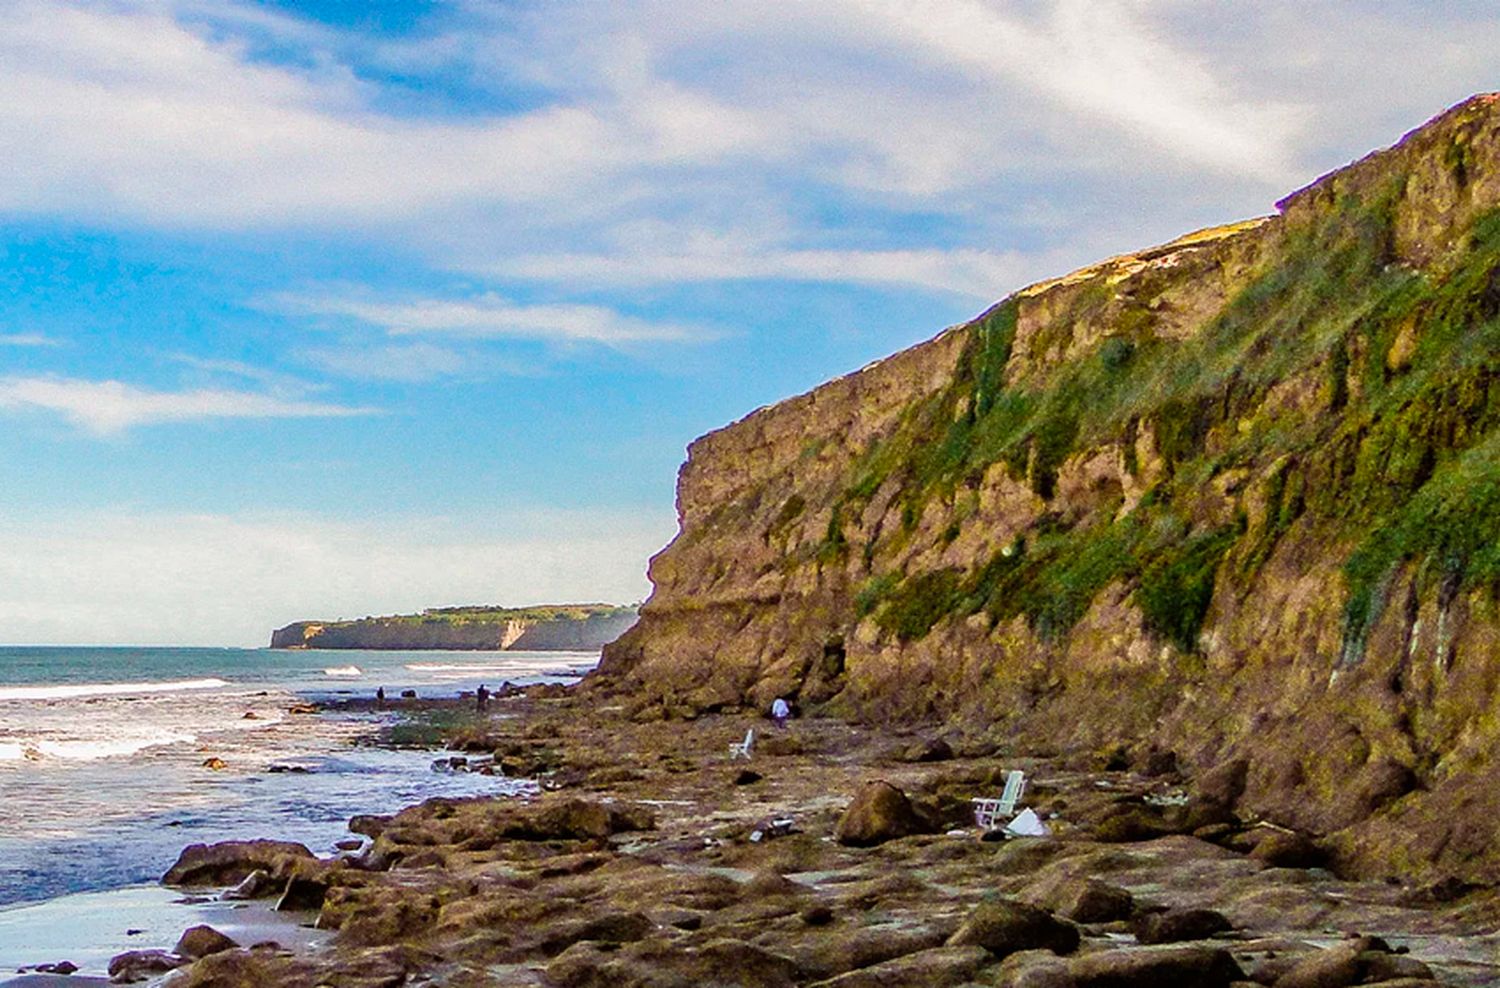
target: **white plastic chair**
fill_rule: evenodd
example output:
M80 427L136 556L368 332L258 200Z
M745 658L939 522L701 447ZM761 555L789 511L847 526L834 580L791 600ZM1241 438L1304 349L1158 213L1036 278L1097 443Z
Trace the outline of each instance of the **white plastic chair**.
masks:
M742 742L732 743L728 746L731 759L749 759L752 753L754 741L754 731L752 727L747 732Z
M1012 770L1007 775L1005 786L999 798L976 798L972 800L976 825L985 830L992 830L1000 823L1008 820L1014 815L1016 806L1024 793L1026 784L1024 773L1019 770Z

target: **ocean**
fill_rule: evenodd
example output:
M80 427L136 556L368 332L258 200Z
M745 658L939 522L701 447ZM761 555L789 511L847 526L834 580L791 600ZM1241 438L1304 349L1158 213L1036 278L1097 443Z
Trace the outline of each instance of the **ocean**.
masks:
M394 712L300 714L288 712L298 703L372 696L382 686L396 707L403 689L427 698L452 697L477 686L575 680L597 662L598 653L277 651L260 649L0 647L0 934L35 904L70 896L153 884L188 843L267 836L302 841L319 854L330 854L353 814L390 812L428 797L523 792L535 783L473 774L435 772L433 752L375 747L368 742L400 715ZM0 935L0 970L12 960Z

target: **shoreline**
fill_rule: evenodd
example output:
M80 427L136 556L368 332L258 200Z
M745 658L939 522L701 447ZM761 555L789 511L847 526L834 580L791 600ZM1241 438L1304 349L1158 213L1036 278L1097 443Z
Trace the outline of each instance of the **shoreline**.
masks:
M288 871L322 901L319 921L332 938L320 952L239 949L198 961L172 980L183 986L248 983L296 985L426 977L457 985L647 985L701 981L751 986L1011 984L1024 966L1056 969L1084 986L1093 967L1193 963L1258 977L1360 948L1349 964L1438 976L1445 985L1495 984L1500 901L1492 889L1344 880L1322 866L1315 842L1217 812L1166 764L1121 766L1093 753L1028 754L1001 737L876 729L829 719L793 720L784 731L743 712L665 721L658 710L584 690L550 687L499 698L481 718L468 700L426 700L411 710L465 751L489 755L508 773L536 775L545 790L537 799L433 798L389 816L356 821L372 842L357 863L305 863ZM1051 837L985 841L970 820L969 798L995 795L1008 770L1023 769L1030 781L1023 803L1042 815ZM1034 908L1076 933L1081 945L1058 956L1038 942L1002 944L973 930L996 896ZM905 796L874 813L875 838L848 842L850 801L879 789L878 779ZM759 736L748 760L729 754L748 728ZM1141 923L1183 927L1157 947Z

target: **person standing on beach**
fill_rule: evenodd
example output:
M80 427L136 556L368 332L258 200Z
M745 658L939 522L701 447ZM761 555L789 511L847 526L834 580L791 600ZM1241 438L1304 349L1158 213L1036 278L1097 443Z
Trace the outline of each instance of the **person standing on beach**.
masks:
M490 694L485 684L480 684L476 693L476 710L482 712L486 709L488 699Z
M385 692L382 686L378 687L375 695L376 707L378 709L383 709L385 705Z
M778 697L771 706L771 717L773 721L778 728L784 728L791 714L789 705L785 699Z

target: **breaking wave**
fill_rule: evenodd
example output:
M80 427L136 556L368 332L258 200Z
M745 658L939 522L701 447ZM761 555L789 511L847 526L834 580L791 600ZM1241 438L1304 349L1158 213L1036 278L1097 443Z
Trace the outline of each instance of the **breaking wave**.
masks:
M38 686L0 687L0 701L69 699L84 697L166 693L182 691L222 688L231 685L226 680L215 678L203 678L150 682L124 683L96 683Z

